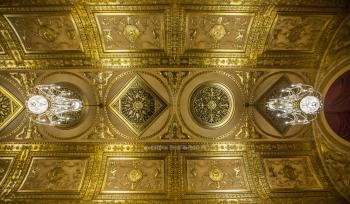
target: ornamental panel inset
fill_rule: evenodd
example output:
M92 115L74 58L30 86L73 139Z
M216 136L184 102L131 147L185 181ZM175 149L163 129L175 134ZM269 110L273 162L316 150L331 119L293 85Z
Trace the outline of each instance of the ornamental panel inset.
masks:
M5 87L0 86L0 130L1 130L7 126L13 119L17 117L19 113L23 110L23 106L19 100L12 94L4 88Z
M111 101L110 107L114 113L118 115L128 126L136 135L141 135L152 122L167 106L166 101L154 91L148 83L139 76L135 76L120 93Z
M294 190L307 190L318 189L322 188L320 183L316 176L316 174L312 166L310 159L307 157L294 157L290 158L265 158L263 161L267 180L269 185L272 190L287 190L285 189Z
M230 14L196 13L187 13L186 43L186 49L220 49L236 51L244 51L245 49L249 31L253 18L253 14L242 13Z
M268 49L275 50L293 50L300 51L298 50L307 51L311 51L315 48L315 43L317 42L331 18L331 16L323 15L301 15L299 16L293 15L279 14L276 19L269 38Z
M111 52L120 50L139 49L164 49L164 22L162 13L133 14L109 13L97 13L95 15L99 30L102 41L104 51Z
M0 157L0 184L2 184L5 179L6 175L7 175L12 163L13 159L14 158L6 157Z
M284 88L289 87L291 84L290 80L286 77L284 76L279 79L258 99L257 104L257 109L262 116L281 134L283 135L284 134L289 130L290 126L290 125L285 124L285 123L281 118L277 117L275 113L267 109L266 104L267 101L272 98L276 98L280 96L280 91Z
M164 183L165 175L164 160L150 159L131 159L109 158L107 161L106 173L102 189L102 193L108 193L123 192L127 193L134 192L145 192L147 193L164 192L165 188L165 181Z
M190 102L190 109L191 113L197 123L198 122L201 126L208 128L213 128L223 126L229 119L233 112L234 107L233 106L233 99L231 94L229 90L223 84L212 82L208 82L210 83L205 83L200 85L196 88L191 97Z
M34 158L31 162L28 172L18 192L37 192L58 193L62 192L67 193L78 193L81 187L84 176L87 163L87 159L63 159L41 158Z
M219 159L191 159L187 160L187 192L212 192L247 191L249 190L249 186L246 179L245 170L242 158L223 158Z
M7 20L15 32L20 41L23 48L27 53L36 52L68 51L82 51L81 40L77 29L74 21L71 15L67 14L52 13L50 14L17 14L5 15Z

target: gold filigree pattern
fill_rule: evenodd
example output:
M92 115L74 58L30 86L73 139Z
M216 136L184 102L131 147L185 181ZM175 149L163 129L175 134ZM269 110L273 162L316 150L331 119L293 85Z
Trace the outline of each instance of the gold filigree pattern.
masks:
M160 137L164 140L175 139L189 139L191 138L187 135L189 134L184 133L182 126L178 123L178 119L176 118L177 117L173 118L171 123L168 128L168 131Z
M134 133L138 135L142 133L146 128L167 106L166 101L160 97L150 86L150 85L139 76L135 76L127 85L120 94L116 96L110 104L110 107L113 111L115 113L124 120Z
M220 15L216 14L192 13L187 13L186 49L224 49L238 51L244 51L248 34L253 18L252 14L226 14Z
M316 16L302 15L298 16L292 15L281 14L276 18L274 26L270 34L269 49L274 50L297 50L312 51L316 43L320 37L323 31L329 22L331 17L332 16Z
M190 99L190 110L195 120L200 124L205 127L209 128L213 128L223 126L229 119L233 113L233 108L234 110L233 104L234 104L232 96L229 90L223 85L219 83L210 82L203 84L196 88Z
M25 179L22 184L19 191L22 192L61 192L72 193L80 191L82 181L83 181L85 169L87 164L87 160L74 159L70 159L34 158L31 163L30 169L29 169Z
M108 14L103 13L96 13L95 15L100 31L103 43L104 51L111 52L120 50L135 49L160 49L164 48L164 36L163 32L164 25L162 15L161 13L147 14L132 14L132 15L112 13Z
M12 94L8 91L2 86L0 86L0 130L4 129L13 119L17 117L19 113L23 110L23 106L19 100Z
M178 72L172 71L161 71L160 74L167 79L167 81L174 95L178 90L181 85L182 82L184 78L188 76L189 72L187 71L182 71Z
M245 191L249 190L249 189L244 172L243 161L241 158L232 158L210 159L191 159L193 158L187 160L187 191L192 192L204 192L213 191L213 192L221 190L230 191Z
M164 190L165 183L164 182L165 175L164 172L164 160L149 159L141 160L127 159L109 158L107 161L107 171L102 189L102 193L127 192L160 192Z
M295 157L293 158L268 158L264 159L264 164L266 175L270 188L274 190L293 189L318 189L323 188L315 175L311 162L308 157Z
M35 14L15 15L13 14L5 16L20 40L24 50L29 53L31 52L64 51L82 51L82 47L80 37L74 21L70 15L64 14L53 13L48 15L42 14Z

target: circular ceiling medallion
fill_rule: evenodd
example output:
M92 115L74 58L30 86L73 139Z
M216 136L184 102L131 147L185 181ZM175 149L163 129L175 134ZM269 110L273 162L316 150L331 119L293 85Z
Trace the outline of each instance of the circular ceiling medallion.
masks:
M238 78L236 75L225 72L218 71L216 72L203 72L193 73L189 80L185 81L184 86L179 90L180 94L177 104L179 104L177 108L180 120L184 125L186 131L190 131L192 135L202 138L213 140L230 139L236 138L240 131L239 127L241 126L244 119L244 108L236 108L244 105L244 94Z
M204 127L209 128L214 128L222 126L226 123L232 114L233 110L233 100L232 96L227 88L223 85L219 83L211 82L207 82L209 83L204 83L200 85L194 91L190 99L190 110L192 115L196 121L198 123Z

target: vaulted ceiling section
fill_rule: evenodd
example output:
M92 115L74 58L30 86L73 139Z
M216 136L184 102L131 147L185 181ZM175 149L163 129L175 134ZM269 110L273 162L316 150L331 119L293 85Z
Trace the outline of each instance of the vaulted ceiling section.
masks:
M0 203L255 203L345 203L350 200L350 143L345 136L337 134L333 127L347 123L348 119L329 125L327 121L332 110L338 110L337 114L348 111L347 105L333 109L333 104L346 104L349 94L336 93L326 108L312 124L300 126L289 126L266 109L265 102L278 94L281 89L293 83L310 84L324 96L329 96L328 90L346 89L348 82L338 82L350 68L350 13L348 0L112 0L1 0L0 5ZM26 102L35 84L63 84L74 88L86 104L77 124L68 128L62 128L35 124L26 110Z

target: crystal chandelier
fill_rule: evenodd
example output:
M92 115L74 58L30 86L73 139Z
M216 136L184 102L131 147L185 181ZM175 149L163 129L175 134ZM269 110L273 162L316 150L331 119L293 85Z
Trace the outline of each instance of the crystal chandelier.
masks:
M73 91L69 89L56 84L52 84L48 85L39 85L35 86L31 94L26 102L26 106L28 111L31 115L32 120L36 123L45 125L66 127L74 124L80 117L83 105L82 101L78 95Z
M292 84L291 86L281 90L280 97L276 98L269 99L266 104L268 110L276 112L276 116L285 120L285 123L289 125L307 124L314 120L322 107L321 97L320 93L314 90L312 86L307 85L299 83L297 84Z

